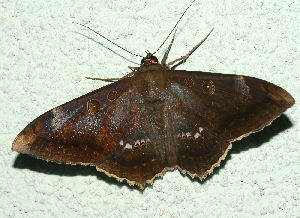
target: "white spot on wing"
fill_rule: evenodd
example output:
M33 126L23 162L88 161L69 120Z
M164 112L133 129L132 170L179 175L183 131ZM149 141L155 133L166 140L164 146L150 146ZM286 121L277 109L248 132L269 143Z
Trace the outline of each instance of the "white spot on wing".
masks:
M123 140L121 140L119 144L123 146L124 144Z
M125 148L128 149L132 149L132 145L128 143L127 142Z
M205 129L203 127L199 127L199 133L200 133Z
M194 137L196 140L200 135L197 131L196 134L195 133Z

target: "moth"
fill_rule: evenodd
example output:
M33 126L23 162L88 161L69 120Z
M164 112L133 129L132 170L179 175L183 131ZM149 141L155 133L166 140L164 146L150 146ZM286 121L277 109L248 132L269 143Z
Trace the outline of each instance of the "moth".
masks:
M167 170L178 169L184 174L203 179L217 167L226 156L233 142L260 130L269 124L288 108L294 104L294 99L287 91L269 82L248 76L219 74L215 73L195 71L174 70L170 67L176 63L185 61L207 38L209 34L186 55L167 64L166 60L174 40L174 36L161 62L150 52L143 58L139 67L133 68L130 74L112 83L50 110L34 120L23 129L13 142L12 150L38 158L59 163L90 165L95 166L97 170L120 181L126 180L130 185L137 185L143 189L147 183L152 184L155 178L164 174Z

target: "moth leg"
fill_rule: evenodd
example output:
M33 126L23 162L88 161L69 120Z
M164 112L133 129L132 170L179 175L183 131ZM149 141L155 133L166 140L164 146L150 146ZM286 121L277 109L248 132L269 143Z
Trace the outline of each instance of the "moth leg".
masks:
M130 73L129 73L126 75L120 78L104 78L106 79L102 78L98 78L86 77L86 79L96 80L107 81L118 81L125 78L129 77L135 73L136 72L132 72Z
M98 78L86 77L86 79L97 80L106 81L110 82L108 81L118 81L122 79L120 78L108 78L104 79L102 78Z
M170 66L175 64L176 62L183 61L183 62L186 61L193 52L206 40L214 29L212 29L207 35L204 39L203 39L190 51L184 56L182 56L179 58L178 58L171 62L166 65L167 67L171 67Z
M120 79L131 77L133 74L134 76L135 71L134 71L132 72L131 72L127 74L123 77Z
M162 65L165 65L168 55L171 49L172 45L174 41L175 35L177 31L177 28L176 28L174 33L173 36L173 37L170 44L169 45L169 46L163 57L162 61L161 62Z
M128 67L131 71L135 72L139 67L134 67L128 66Z

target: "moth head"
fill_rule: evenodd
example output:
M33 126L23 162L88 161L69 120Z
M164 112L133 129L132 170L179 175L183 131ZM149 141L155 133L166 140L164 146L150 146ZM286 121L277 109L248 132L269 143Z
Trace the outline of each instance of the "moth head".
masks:
M156 64L158 63L158 61L157 57L156 57L152 54L148 52L145 58L144 56L143 59L141 61L141 65L145 65Z

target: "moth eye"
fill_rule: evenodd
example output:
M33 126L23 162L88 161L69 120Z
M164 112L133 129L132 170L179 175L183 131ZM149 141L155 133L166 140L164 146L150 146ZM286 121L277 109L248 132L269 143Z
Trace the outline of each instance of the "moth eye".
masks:
M192 78L186 78L184 81L185 86L189 87L189 88L193 87L195 83L194 82Z
M157 63L159 61L156 59L152 58L150 61L150 63Z
M112 101L116 99L117 97L117 92L114 91L110 92L107 96L108 100L111 100Z
M213 95L215 92L215 86L212 80L204 80L202 83L202 89L205 94L208 94Z
M87 103L87 109L89 114L94 115L100 111L100 104L97 100L93 99L91 101L90 99Z

